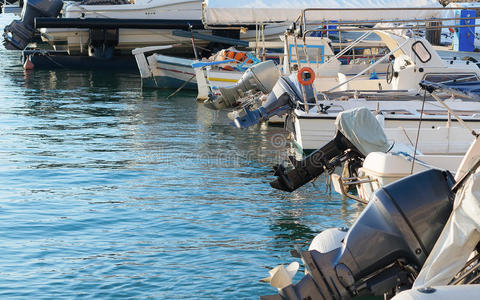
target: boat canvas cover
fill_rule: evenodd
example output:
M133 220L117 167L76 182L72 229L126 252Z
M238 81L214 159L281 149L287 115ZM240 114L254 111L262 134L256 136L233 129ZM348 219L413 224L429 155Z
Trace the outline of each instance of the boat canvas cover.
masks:
M380 124L372 113L366 108L356 108L354 109L339 113L336 119L335 124L336 128L365 156L372 152L387 152L390 147L386 136Z
M478 170L467 180L465 184L457 193L455 198L453 211L433 249L432 250L414 284L414 288L443 285L448 284L455 275L463 268L476 246L480 240L480 170Z
M415 288L430 286L435 286L448 284L455 275L463 268L476 246L480 240L480 169L477 169L474 174L469 177L463 186L457 193L455 197L453 210L442 232L418 276L414 284ZM480 96L480 82L439 84L423 81L419 84L430 92L436 91L454 93L470 96L476 99Z
M340 10L314 11L307 11L306 16L308 21L323 21L334 20L338 21L385 20L412 19L419 19L441 17L441 10L397 10L383 11L367 10L357 11L340 9L363 8L443 8L437 0L318 0L300 0L296 1L286 0L255 0L233 1L205 0L203 4L202 17L205 24L210 25L225 24L223 25L246 24L288 22L293 22L299 17L302 10L309 8L324 8L333 9L337 8Z

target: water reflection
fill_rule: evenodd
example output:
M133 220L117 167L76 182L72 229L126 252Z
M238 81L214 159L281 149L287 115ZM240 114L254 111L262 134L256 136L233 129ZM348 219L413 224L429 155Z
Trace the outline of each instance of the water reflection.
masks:
M272 165L286 160L288 143L283 128L259 126L248 130L239 130L231 126L225 112L210 111L195 101L195 92L184 91L167 100L172 91L142 90L136 74L62 70L23 72L18 53L0 50L0 65L5 72L1 79L0 131L3 135L0 151L0 206L3 210L0 225L0 247L5 251L0 260L0 271L6 275L0 282L0 295L5 297L35 297L54 294L67 298L82 296L94 298L220 298L224 299L251 298L272 292L268 285L258 284L257 279L267 276L265 268L292 260L289 253L294 244L305 245L320 230L349 223L358 210L354 202L326 193L323 178L290 194L274 190L267 183L273 179Z
M25 80L24 86L28 89L40 91L57 90L63 90L68 93L80 90L92 92L93 97L100 95L105 96L102 92L97 90L102 88L113 89L120 87L127 89L138 89L140 85L140 78L136 73L120 72L113 73L106 71L90 71L68 70L59 69L57 70L34 70L24 71L24 75L23 79Z
M300 243L303 246L307 245L313 238L317 233L307 226L301 223L300 222L302 217L296 216L295 211L282 211L282 213L278 215L278 217L274 219L272 224L271 224L270 228L275 234L276 243L281 249L285 243L298 244Z

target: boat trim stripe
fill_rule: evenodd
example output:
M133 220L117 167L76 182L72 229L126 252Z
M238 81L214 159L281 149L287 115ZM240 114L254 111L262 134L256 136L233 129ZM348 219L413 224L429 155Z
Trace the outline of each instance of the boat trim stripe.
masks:
M191 64L184 64L177 62L173 62L162 60L157 60L157 64L160 65L164 64L165 65L170 65L177 66L185 68L190 68L194 69L191 66Z
M197 74L194 73L186 72L173 69L170 69L158 67L158 69L167 71L172 72L185 74L193 76Z
M228 82L232 82L235 83L239 80L235 79L222 78L212 77L208 77L207 79L210 81Z

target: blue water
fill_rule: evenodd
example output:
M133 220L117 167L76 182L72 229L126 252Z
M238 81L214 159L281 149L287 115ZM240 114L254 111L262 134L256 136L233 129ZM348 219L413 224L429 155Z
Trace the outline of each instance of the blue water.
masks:
M292 194L272 190L268 184L273 178L270 166L285 159L287 145L283 128L261 127L241 131L230 126L225 114L212 112L195 102L194 93L184 93L170 99L164 99L173 91L142 91L137 74L99 72L22 70L19 53L8 51L0 48L0 64L3 74L0 78L0 275L0 298L33 299L74 298L109 299L127 298L142 299L243 299L276 292L273 288L259 281L275 265L296 260L288 254L294 245L306 245L313 236L323 229L351 222L360 209L351 202L326 192L322 179ZM13 16L1 16L1 27L10 22Z

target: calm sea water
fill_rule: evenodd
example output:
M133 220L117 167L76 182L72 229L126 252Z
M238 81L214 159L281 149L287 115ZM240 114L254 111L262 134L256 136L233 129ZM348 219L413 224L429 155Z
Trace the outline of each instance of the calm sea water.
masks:
M242 299L276 292L269 285L259 282L275 265L293 261L288 252L297 244L304 245L321 230L351 222L358 213L357 205L326 192L322 179L292 194L272 190L267 183L272 180L271 165L283 161L286 151L283 128L260 127L242 131L230 126L225 114L209 111L195 101L195 93L183 93L166 101L171 91L142 91L137 74L61 70L25 72L21 67L20 54L1 48L0 107L0 297L34 299L69 298ZM9 23L13 16L1 16L1 27Z

